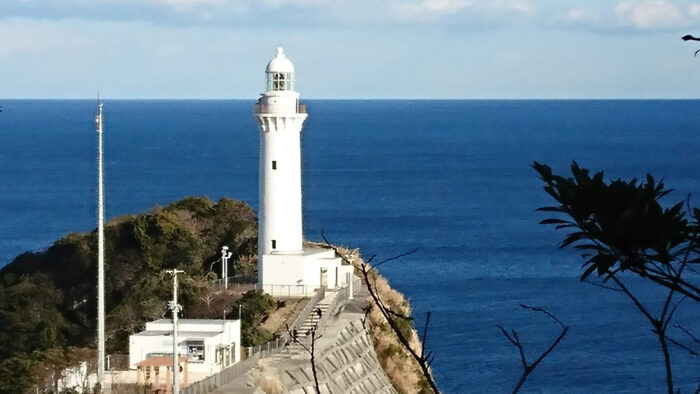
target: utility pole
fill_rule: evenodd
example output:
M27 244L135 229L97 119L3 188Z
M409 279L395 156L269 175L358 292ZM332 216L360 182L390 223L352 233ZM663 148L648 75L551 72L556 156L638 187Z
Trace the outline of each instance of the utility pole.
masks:
M178 303L177 299L178 279L177 275L181 273L185 273L183 270L174 269L165 271L173 277L173 299L168 305L172 312L173 332L172 336L173 340L173 377L172 394L179 394L179 361L178 338L178 314L182 307Z
M228 284L227 280L228 276L228 259L232 256L232 252L228 252L228 246L223 246L221 251L222 255L221 254L222 266L222 276L224 283L224 288L226 289L228 288L227 284Z
M104 204L103 181L103 103L98 100L98 112L95 120L97 128L98 140L98 201L97 205L98 211L98 259L97 263L98 267L97 290L98 322L97 327L98 347L97 374L97 382L100 392L104 392L105 374L105 311L104 288Z

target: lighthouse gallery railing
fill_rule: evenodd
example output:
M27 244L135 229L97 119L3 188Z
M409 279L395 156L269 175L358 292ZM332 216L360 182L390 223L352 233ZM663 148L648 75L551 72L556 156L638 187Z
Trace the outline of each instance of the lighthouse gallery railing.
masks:
M256 103L254 106L254 113L259 114L265 114L270 113L270 109L269 111L270 106L262 104L263 103ZM307 113L306 110L306 105L304 104L297 104L296 113L303 114Z

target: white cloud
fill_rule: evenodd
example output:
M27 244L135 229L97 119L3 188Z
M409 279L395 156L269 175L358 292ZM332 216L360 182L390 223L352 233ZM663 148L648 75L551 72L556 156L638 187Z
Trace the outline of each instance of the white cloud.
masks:
M700 21L700 3L683 4L679 1L657 0L625 0L619 2L607 10L590 6L583 7L576 5L550 19L550 26L557 28L566 28L585 29L599 33L618 33L622 30L628 33L646 33L654 31L675 31L679 28L687 28Z
M295 8L314 8L326 6L330 4L330 0L110 0L115 2L132 1L143 4L148 4L163 5L177 12L184 13L195 13L200 10L214 10L234 12L240 14L255 8L259 8L276 9L288 7Z
M675 5L663 0L646 0L642 1L625 1L618 4L614 9L614 13L620 26L631 27L640 30L646 30L676 26L685 22L684 17L680 9Z
M599 20L599 15L592 11L576 7L569 9L565 14L561 15L559 19L567 23L572 24L582 24L594 22Z
M536 13L532 0L388 0L381 2L374 0L101 0L98 7L93 0L1 0L9 3L2 11L6 17L19 17L56 20L76 18L90 20L146 21L161 25L184 25L255 26L261 23L272 23L290 26L357 26L397 24L416 22L442 22L449 19L458 20L473 28L482 21L490 24L495 21L508 23L532 16ZM25 6L25 1L31 2L32 6Z
M522 16L531 16L535 14L535 8L529 1L521 0L494 0L482 2L481 7L485 13L493 16L497 16L511 14Z
M313 8L326 6L330 5L330 2L326 0L261 0L261 3L265 6L269 8L296 7L294 8Z
M452 15L465 8L470 7L475 3L468 0L424 0L417 3L410 3L406 2L395 5L394 12L399 19L408 20L414 20L432 21L444 16Z
M180 14L189 14L197 16L201 19L206 19L210 16L212 12L225 11L240 13L246 10L246 5L239 1L223 0L109 0L117 4L127 2L131 2L135 4L161 6Z
M700 4L693 4L689 6L688 10L688 14L690 17L695 19L700 18Z
M460 14L468 14L480 17L491 18L509 16L530 16L535 14L535 8L528 0L423 0L418 2L402 2L393 4L393 13L398 19L406 21L419 21L430 22L435 21L441 18L453 16Z
M54 23L41 21L37 22L19 18L10 18L0 21L0 37L3 37L3 45L0 45L0 58L6 58L11 59L43 53L57 47L61 47L67 50L74 50L85 45L85 38L78 35L74 35L64 29L56 29Z

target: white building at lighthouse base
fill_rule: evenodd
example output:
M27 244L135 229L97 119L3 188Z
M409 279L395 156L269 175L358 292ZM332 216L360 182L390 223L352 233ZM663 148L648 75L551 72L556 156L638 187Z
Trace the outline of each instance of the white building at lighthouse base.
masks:
M353 269L351 265L344 263L340 257L336 257L335 251L330 249L313 248L315 249L305 249L301 252L293 254L287 253L274 253L263 255L258 267L260 276L258 287L274 297L308 297L316 290L322 287L332 290L347 286L352 279Z

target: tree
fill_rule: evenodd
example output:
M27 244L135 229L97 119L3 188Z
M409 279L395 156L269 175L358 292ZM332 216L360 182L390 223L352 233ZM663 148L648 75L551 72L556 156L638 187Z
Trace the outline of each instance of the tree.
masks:
M35 383L35 379L32 375L36 362L26 354L3 359L0 363L0 394L11 394L24 393Z
M277 302L269 295L260 290L250 290L244 294L234 305L234 311L240 307L242 312L241 321L241 341L244 346L255 346L263 344L272 339L272 334L267 330L260 326L263 321L268 317L270 311L276 310Z
M30 352L36 350L44 350L58 345L63 342L69 329L69 325L58 310L62 300L62 295L44 276L36 276L29 278L24 278L16 284L0 289L0 321L2 321L2 328L0 332L0 358L4 358L19 352Z
M674 394L674 388L670 355L668 344L672 343L682 346L680 342L668 337L668 328L679 305L687 298L700 303L700 276L694 268L700 263L699 236L700 210L690 207L688 202L682 201L667 208L662 207L659 200L671 192L662 182L657 182L648 174L644 182L617 180L606 182L602 171L591 176L588 170L580 167L574 161L571 166L572 177L565 177L554 174L549 166L534 161L533 167L545 183L544 189L559 205L538 208L539 211L555 213L557 217L541 220L541 224L556 225L556 229L569 230L560 245L561 248L572 247L581 252L584 261L581 279L588 282L597 275L597 285L626 295L650 323L659 341L664 358L668 393ZM638 277L664 288L661 311L653 312L629 286L628 281L631 276Z

